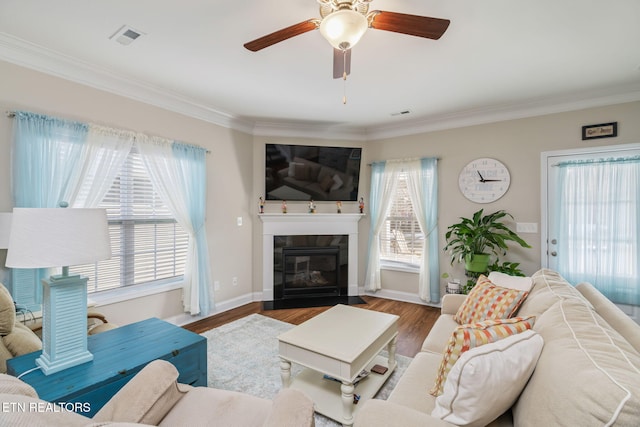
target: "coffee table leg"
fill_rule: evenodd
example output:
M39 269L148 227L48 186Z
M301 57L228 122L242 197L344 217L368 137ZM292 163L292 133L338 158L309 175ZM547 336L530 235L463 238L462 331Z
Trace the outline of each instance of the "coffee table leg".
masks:
M343 416L344 420L343 425L347 426L351 426L353 423L353 407L354 391L354 387L353 383L342 382L341 389L342 394L343 412Z
M288 361L282 358L281 359L280 365L281 371L281 379L283 388L287 388L290 386L291 374L291 362Z
M388 365L390 369L394 369L396 362L395 358L397 341L397 336L396 336L389 342L387 350L388 352Z

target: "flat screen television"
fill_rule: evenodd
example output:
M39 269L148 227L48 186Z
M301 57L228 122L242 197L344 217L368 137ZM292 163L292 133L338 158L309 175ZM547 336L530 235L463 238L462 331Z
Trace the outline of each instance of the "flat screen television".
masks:
M266 144L265 153L266 164L265 193L266 200L309 201L356 201L358 197L358 191L361 160L361 148L272 144Z

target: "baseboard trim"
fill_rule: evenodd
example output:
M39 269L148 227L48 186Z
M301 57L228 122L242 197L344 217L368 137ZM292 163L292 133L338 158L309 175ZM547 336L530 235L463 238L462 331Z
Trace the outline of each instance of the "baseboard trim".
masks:
M207 315L196 315L194 316L187 313L184 313L166 318L164 320L177 326L181 326L201 320L242 306L255 301L262 301L262 293L260 292L255 293L245 294L231 299L216 303L214 309Z
M418 295L411 293L399 291L384 289L379 290L375 292L367 291L363 288L360 288L359 291L360 295L365 295L375 297L388 299L397 301L406 302L433 307L440 308L442 304L438 303L437 304L423 301Z
M245 294L238 297L216 303L213 311L209 314L205 316L199 315L193 316L187 313L184 313L166 318L164 320L178 326L183 326L242 306L252 302L263 302L263 292L252 292L254 293ZM428 303L420 299L417 295L410 293L383 289L376 292L365 291L361 286L358 290L359 295L363 295L399 301L440 308L441 304Z

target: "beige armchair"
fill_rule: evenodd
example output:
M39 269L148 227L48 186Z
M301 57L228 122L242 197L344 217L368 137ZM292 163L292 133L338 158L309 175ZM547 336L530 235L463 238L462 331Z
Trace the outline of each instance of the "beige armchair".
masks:
M37 351L42 349L41 335L41 330L42 326L41 321L34 321L28 327L16 319L16 311L14 302L8 290L0 282L0 373L7 373L6 361L14 357ZM109 323L102 314L95 312L88 312L88 333L93 334L105 331L117 327L113 323Z
M14 426L45 426L49 427L100 426L116 423L120 426L128 424L133 425L176 426L180 425L199 426L243 426L283 427L314 426L313 402L301 392L293 389L283 389L272 401L241 393L203 387L193 387L177 383L178 373L175 367L167 361L157 360L152 362L136 375L91 419L76 413L66 411L64 406L58 410L23 411L19 408L46 408L47 403L38 399L34 389L20 380L5 374L0 374L0 400L8 411L3 411L1 423Z

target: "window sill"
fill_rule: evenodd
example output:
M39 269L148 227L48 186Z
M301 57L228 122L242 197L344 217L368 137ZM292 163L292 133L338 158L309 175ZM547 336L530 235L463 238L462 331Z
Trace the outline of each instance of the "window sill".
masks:
M409 273L419 274L421 268L402 263L386 262L382 262L380 268L383 270L397 271Z
M88 295L88 307L98 307L134 299L157 294L171 291L177 289L181 289L183 286L183 280L177 280L175 281L159 284L142 285L93 293Z

